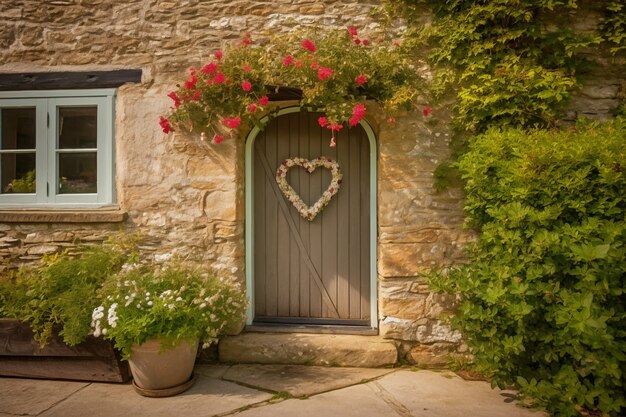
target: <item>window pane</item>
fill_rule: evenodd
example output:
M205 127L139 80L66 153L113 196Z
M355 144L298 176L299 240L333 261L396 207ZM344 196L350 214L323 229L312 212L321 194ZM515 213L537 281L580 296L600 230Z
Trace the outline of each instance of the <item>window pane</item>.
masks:
M58 145L58 149L72 149L97 148L97 106L89 106L87 107L58 107L58 130L59 134Z
M0 159L1 175L1 191L3 194L16 193L35 193L36 189L35 178L35 174L36 160L35 153L19 153L17 154L2 154Z
M36 146L36 111L34 107L26 108L9 108L1 109L2 134L1 145L1 149L5 150L10 149L34 149Z
M59 187L58 194L86 193L97 193L97 152L82 152L80 153L59 153L58 156Z

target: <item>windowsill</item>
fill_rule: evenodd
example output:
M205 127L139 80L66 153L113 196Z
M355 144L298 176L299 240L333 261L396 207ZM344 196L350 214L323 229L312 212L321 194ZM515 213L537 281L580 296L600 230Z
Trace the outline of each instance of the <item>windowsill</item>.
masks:
M126 220L127 213L117 208L103 208L99 209L4 209L0 209L0 223L120 223Z

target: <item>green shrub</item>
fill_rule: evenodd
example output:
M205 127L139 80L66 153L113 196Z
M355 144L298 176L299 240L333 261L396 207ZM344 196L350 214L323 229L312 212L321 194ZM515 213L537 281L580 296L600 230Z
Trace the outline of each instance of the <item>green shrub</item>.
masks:
M118 271L130 256L127 248L107 244L83 248L79 256L72 256L68 253L50 255L44 258L39 266L20 269L7 280L0 282L0 317L13 318L29 323L32 328L35 338L43 348L55 329L59 330L59 334L68 345L75 345L84 341L91 331L91 311L98 305L99 301L96 297L96 291L107 277Z
M626 383L626 122L622 118L606 124L586 122L568 130L490 130L474 139L457 164L466 183L468 225L477 228L481 238L468 249L469 263L446 273L432 274L431 283L435 289L459 295L459 313L451 319L454 326L462 330L470 345L478 368L489 373L498 386L516 383L524 396L557 415L574 416L583 408L616 416L626 405L624 390Z

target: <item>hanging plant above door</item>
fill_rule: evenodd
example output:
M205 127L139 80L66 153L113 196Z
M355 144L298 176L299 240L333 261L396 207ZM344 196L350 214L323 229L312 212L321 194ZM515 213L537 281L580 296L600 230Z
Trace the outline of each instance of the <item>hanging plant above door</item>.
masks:
M286 92L302 106L324 114L318 121L320 126L329 130L331 137L330 147L335 145L335 134L346 126L356 126L366 114L365 100L376 101L387 114L389 123L396 120L392 117L399 109L412 109L422 80L417 72L415 59L400 41L382 35L371 38L361 38L353 26L347 30L331 31L319 29L309 32L280 33L264 39L263 45L254 45L251 34L246 34L242 41L214 53L210 62L199 68L190 68L188 79L167 95L173 100L169 115L160 117L160 125L165 134L178 130L198 133L204 141L210 137L216 145L249 124L258 124L262 118L276 110L270 99Z

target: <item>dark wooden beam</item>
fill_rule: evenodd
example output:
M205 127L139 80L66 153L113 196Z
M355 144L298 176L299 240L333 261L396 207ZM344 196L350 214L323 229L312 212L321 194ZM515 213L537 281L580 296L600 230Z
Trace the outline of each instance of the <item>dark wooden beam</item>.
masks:
M102 88L113 88L118 87L126 83L141 83L142 69L119 69L121 70L81 72L41 72L0 74L0 91L42 90L59 89L79 89Z

